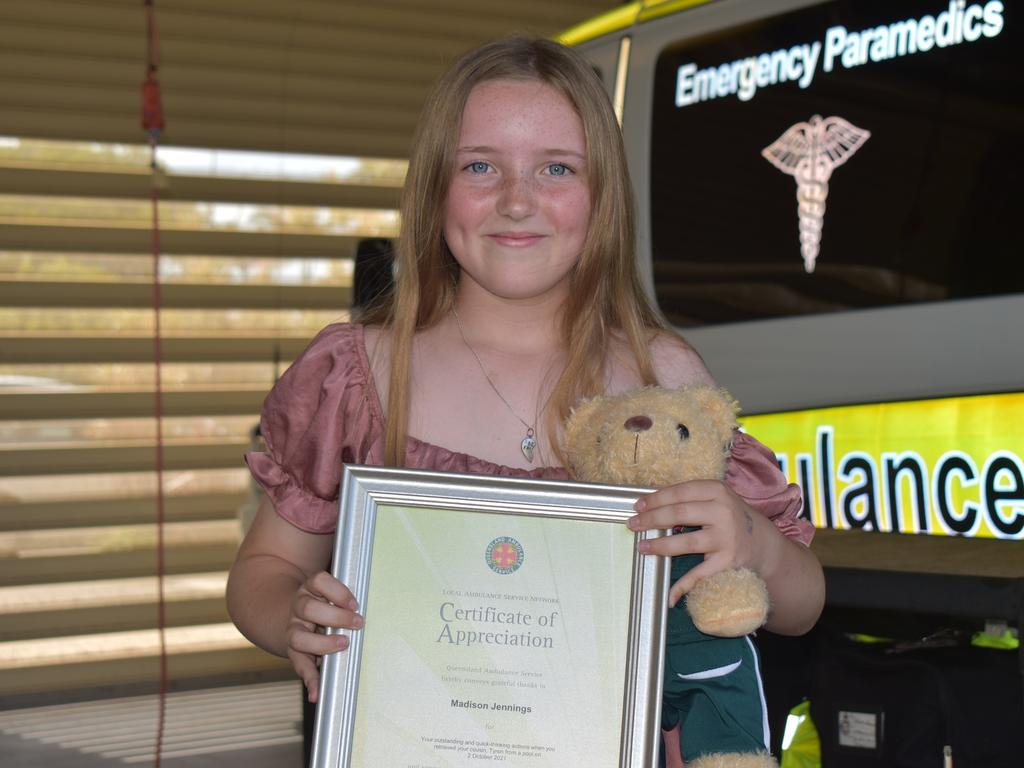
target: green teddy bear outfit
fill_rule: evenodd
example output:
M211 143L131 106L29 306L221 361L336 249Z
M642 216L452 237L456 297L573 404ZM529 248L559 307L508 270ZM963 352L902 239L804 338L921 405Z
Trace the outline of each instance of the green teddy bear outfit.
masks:
M758 653L749 636L725 638L704 634L696 628L682 601L668 610L665 668L663 678L662 729L669 730L680 724L683 757L688 763L705 754L767 752L769 748L769 731L765 698L760 673ZM703 560L700 554L673 558L671 576L672 584ZM663 753L659 765L666 765Z

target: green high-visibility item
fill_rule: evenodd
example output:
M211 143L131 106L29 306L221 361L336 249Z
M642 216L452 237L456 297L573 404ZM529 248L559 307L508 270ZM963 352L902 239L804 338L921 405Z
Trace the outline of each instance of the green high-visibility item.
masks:
M1007 628L1000 634L994 634L987 632L978 632L973 635L971 642L973 646L978 647L1002 650L1016 650L1020 647L1020 642L1016 631L1011 628Z
M790 711L788 718L782 747L780 768L821 768L821 752L819 734L810 715L810 701L804 700Z

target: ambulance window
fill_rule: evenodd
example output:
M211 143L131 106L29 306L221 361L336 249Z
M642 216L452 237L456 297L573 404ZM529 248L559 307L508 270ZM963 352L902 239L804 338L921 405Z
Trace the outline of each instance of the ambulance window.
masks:
M1010 293L1024 291L1024 243L1020 183L1024 175L1024 83L1014 52L1024 44L1017 20L1000 2L953 3L838 0L687 40L663 50L656 65L651 145L651 234L657 299L669 319L679 325L707 324Z

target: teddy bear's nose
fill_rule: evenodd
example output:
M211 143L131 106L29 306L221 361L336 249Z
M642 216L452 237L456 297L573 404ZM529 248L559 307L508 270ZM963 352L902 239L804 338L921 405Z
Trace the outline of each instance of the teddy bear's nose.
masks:
M652 420L646 416L633 416L625 421L624 426L625 429L632 432L642 432L648 430L652 427Z

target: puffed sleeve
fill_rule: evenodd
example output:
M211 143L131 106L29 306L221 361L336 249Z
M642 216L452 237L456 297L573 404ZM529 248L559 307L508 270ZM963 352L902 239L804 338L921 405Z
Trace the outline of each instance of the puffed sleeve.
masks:
M372 385L360 326L339 324L326 327L282 376L264 401L261 418L261 432L266 444L266 451L248 453L245 458L251 473L273 502L277 513L302 530L315 533L328 533L334 530L338 515L338 493L343 463L371 463L379 451L382 434L376 409L371 401Z
M783 475L771 450L746 433L736 432L726 472L726 483L752 507L769 518L784 535L809 546L814 534L814 527L807 519L799 517L803 504L801 491L798 485L789 483Z

